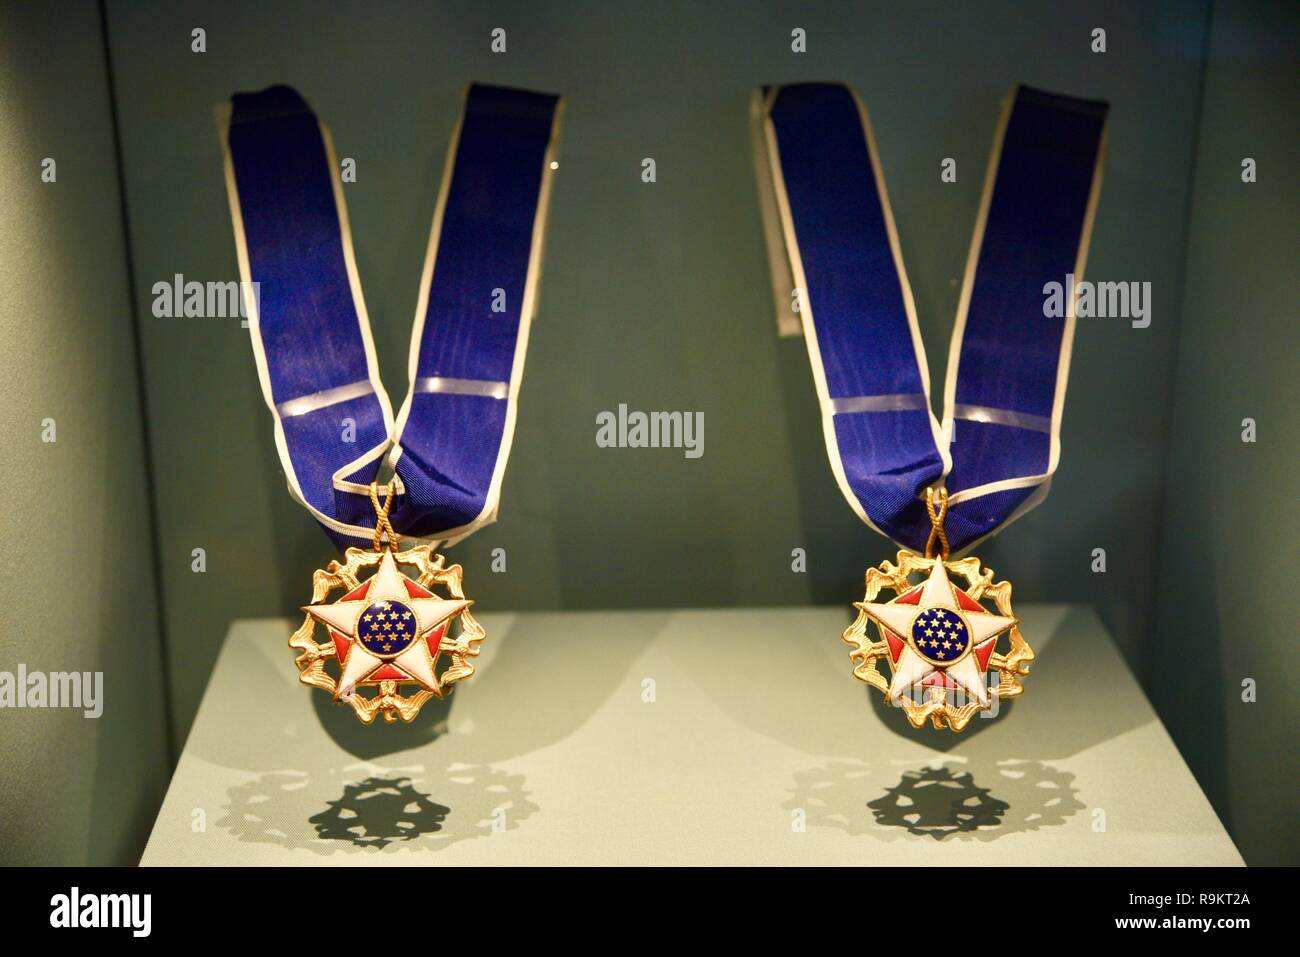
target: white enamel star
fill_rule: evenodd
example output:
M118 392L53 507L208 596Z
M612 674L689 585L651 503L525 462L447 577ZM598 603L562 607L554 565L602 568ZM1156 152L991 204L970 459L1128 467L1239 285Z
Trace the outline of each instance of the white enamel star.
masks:
M983 671L977 663L975 648L1015 625L1018 618L961 610L952 585L942 561L936 561L924 585L918 604L858 602L854 604L882 626L907 642L896 664L887 697L891 702L910 690L934 672L941 671L960 686L984 708L988 707L989 699ZM912 642L912 624L918 615L931 607L956 611L969 627L971 638L970 649L958 662L946 667L936 665L918 653Z
M386 664L391 664L431 691L437 691L438 683L434 671L434 656L430 654L425 637L473 603L467 599L412 598L404 583L407 579L400 571L391 552L385 552L375 575L370 580L365 597L357 600L341 600L331 604L304 606L304 611L349 639L349 648L335 697L345 698L354 694L357 685ZM380 657L367 650L357 636L361 613L374 603L383 600L398 600L414 613L417 625L415 638L397 655Z

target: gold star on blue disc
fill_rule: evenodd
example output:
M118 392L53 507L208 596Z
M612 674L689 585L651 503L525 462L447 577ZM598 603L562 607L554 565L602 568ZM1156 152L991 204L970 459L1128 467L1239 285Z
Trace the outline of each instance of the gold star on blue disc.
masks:
M951 664L963 657L969 647L971 638L970 631L962 617L955 610L932 607L923 610L916 616L911 629L911 637L918 652L931 663L942 666Z
M372 603L362 612L357 629L357 638L366 650L377 656L387 658L398 655L408 647L417 636L417 625L414 613L403 602L393 599L382 599Z

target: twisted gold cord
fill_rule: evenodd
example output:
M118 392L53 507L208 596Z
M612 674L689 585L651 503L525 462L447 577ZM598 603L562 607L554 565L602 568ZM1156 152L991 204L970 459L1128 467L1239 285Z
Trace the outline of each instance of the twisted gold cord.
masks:
M943 526L948 506L948 494L945 488L927 488L925 492L925 504L932 526L925 550L925 558L931 558L935 556L933 550L937 540L939 547L939 559L946 561L949 555L949 543ZM936 509L936 499L938 504Z
M373 541L373 547L375 551L381 551L381 542L386 532L389 551L397 552L399 545L398 536L389 519L389 512L393 498L393 491L392 482L387 483L384 487L385 491L385 499L381 508L378 498L378 482L372 482L369 489L370 499L376 514L376 526Z

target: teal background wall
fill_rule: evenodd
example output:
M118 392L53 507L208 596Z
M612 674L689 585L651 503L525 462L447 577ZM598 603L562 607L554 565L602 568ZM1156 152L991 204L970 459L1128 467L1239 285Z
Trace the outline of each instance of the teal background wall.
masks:
M93 2L59 6L5 4L0 7L0 307L0 457L9 479L0 501L0 563L6 587L0 614L0 671L103 672L102 716L87 720L81 710L0 709L0 864L134 862L148 834L169 774L160 643L142 418L111 107L99 10ZM42 183L42 160L55 159L56 182ZM45 419L54 419L54 443L41 440Z
M1152 281L1156 318L1144 331L1111 319L1080 324L1064 429L1064 459L1050 500L980 552L1015 583L1019 600L1084 600L1098 606L1131 661L1140 664L1152 621L1170 372L1177 319L1206 13L1204 5L860 4L526 3L382 3L343 8L309 3L107 3L119 108L158 492L159 536L177 737L181 741L231 619L282 614L301 605L311 571L330 557L326 538L287 497L246 334L236 321L153 319L151 285L179 273L201 281L238 278L212 106L236 91L292 82L331 126L340 155L357 159L357 182L345 187L360 272L386 386L401 397L417 286L443 158L465 82L477 80L563 92L569 99L538 323L534 330L499 522L453 550L483 609L847 603L858 594L863 568L893 554L891 545L856 520L830 476L804 345L776 337L751 164L747 96L760 83L830 78L852 82L871 109L933 369L942 369L1001 96L1015 80L1113 102L1110 156L1088 271L1093 278ZM704 411L705 455L689 461L679 451L598 449L595 415L618 406ZM507 53L491 54L488 35L497 25L507 29ZM1090 53L1090 30L1108 29L1109 53ZM940 184L940 161L957 159L958 183ZM1089 572L1094 547L1108 549L1109 572ZM791 53L790 30L806 29L809 53ZM492 548L507 549L507 573L489 571ZM807 549L808 573L790 571L794 547ZM194 27L207 30L207 53L189 51ZM658 182L641 182L642 158L656 159ZM207 549L207 573L191 572L193 548Z
M855 85L871 112L937 391L1000 99L1012 81L1112 102L1109 158L1088 268L1089 279L1152 282L1154 319L1146 330L1116 319L1079 322L1059 467L1048 501L979 552L1015 584L1017 601L1084 601L1098 608L1251 863L1298 860L1289 768L1297 714L1290 698L1295 602L1282 599L1297 564L1290 478L1296 459L1293 299L1295 192L1283 171L1295 154L1295 14L1260 3L823 3L372 3L265 2L244 5L111 0L0 7L0 169L10 190L0 210L0 320L15 347L0 356L3 458L37 490L0 497L0 557L39 583L0 617L0 667L105 669L109 707L98 723L56 713L0 712L0 863L134 861L231 620L296 610L331 547L286 492L246 333L236 320L153 318L151 285L179 273L201 281L238 278L212 107L235 91L291 82L331 126L340 155L357 159L358 181L345 187L360 271L386 386L401 397L419 274L444 153L468 80L562 91L569 100L541 297L499 522L453 550L483 608L497 610L848 603L891 546L856 520L829 473L804 345L776 337L750 159L747 95L758 84L835 78ZM704 412L706 454L596 448L595 415L618 406ZM60 156L58 186L39 183L39 159ZM1260 159L1260 183L1240 184L1241 156ZM60 576L78 567L80 603L67 602ZM43 416L59 419L59 443L39 444ZM1260 679L1259 702L1240 703L1240 678ZM31 807L49 807L63 826L32 825ZM1259 420L1259 442L1239 442L1244 416ZM41 513L47 550L32 550L29 531ZM1089 52L1090 30L1107 29L1108 53ZM489 52L492 28L507 29L508 53ZM958 182L939 182L942 158L958 160ZM790 52L792 28L807 30L808 53ZM658 183L640 181L642 158L657 160ZM489 553L505 547L508 572L490 572ZM790 571L794 547L808 550L807 574ZM191 53L191 30L207 31L207 53ZM1107 549L1107 573L1089 570L1097 547ZM192 571L192 549L206 550L207 572ZM1275 560L1236 571L1265 551Z
M1294 809L1297 701L1300 672L1293 650L1300 611L1293 587L1300 556L1300 519L1294 503L1300 444L1295 377L1300 340L1295 314L1300 204L1293 167L1300 134L1295 105L1299 100L1300 15L1294 6L1254 2L1215 5L1197 150L1183 312L1178 344L1156 632L1148 653L1151 698L1249 863L1295 864L1300 856L1300 829ZM1260 173L1255 184L1241 183L1241 162L1254 157ZM1245 418L1256 420L1257 440L1242 442ZM1256 701L1244 702L1242 682L1255 681Z

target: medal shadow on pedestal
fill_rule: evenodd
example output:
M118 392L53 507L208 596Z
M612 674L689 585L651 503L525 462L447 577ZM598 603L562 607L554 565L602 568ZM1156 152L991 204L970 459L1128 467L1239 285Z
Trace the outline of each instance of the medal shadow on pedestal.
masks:
M539 809L529 800L523 776L487 766L458 766L433 773L360 768L333 798L322 799L323 788L314 785L310 774L295 772L273 772L229 789L224 814L216 823L242 843L275 845L290 851L305 850L322 857L339 853L418 853L435 851L466 840L484 838L518 827Z
M925 767L919 771L905 773L898 784L888 790L884 796L868 803L878 825L904 827L912 834L932 837L938 841L952 834L977 831L982 828L1000 826L1011 805L989 794L989 789L976 786L970 771L945 767Z
M328 802L330 807L308 819L322 839L349 841L357 846L382 848L399 840L415 840L424 835L441 831L451 809L430 800L429 795L415 790L410 779L405 777L380 778L371 776L358 783L347 785L339 799Z
M784 807L803 810L808 826L831 827L852 835L868 835L883 841L903 840L910 836L992 842L1008 835L1062 825L1085 807L1078 799L1073 775L1037 761L980 759L954 760L926 764L903 772L859 762L838 761L796 775L793 795Z

